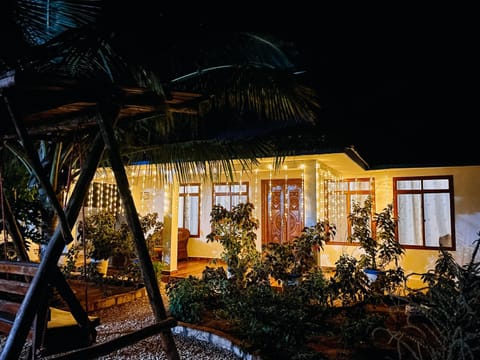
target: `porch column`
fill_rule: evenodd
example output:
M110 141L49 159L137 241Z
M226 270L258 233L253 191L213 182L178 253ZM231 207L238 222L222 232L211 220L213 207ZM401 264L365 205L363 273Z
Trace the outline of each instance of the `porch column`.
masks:
M163 260L167 265L166 270L170 272L177 270L178 246L178 197L179 189L178 184L174 183L165 188L164 207L164 212L163 221L164 225L163 234Z
M317 205L316 182L316 160L305 161L304 176L304 206L305 222L305 226L312 226L316 224L317 220Z

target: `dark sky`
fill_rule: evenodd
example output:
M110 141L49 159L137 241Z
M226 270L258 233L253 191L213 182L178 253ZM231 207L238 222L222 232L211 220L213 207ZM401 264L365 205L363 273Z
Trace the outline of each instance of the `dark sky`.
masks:
M291 4L284 8L278 3L262 8L229 2L221 7L202 3L196 6L167 8L161 11L163 20L168 19L170 26L180 32L195 31L195 26L214 31L228 31L239 30L271 34L291 45L293 61L308 72L305 76L319 94L322 107L319 133L325 133L329 139L341 144L354 146L370 165L474 163L480 164L479 140L477 126L479 118L477 68L479 62L470 12L468 8L438 7L396 7L348 8L329 9L318 7L315 1L310 5ZM146 19L142 8L137 9L145 27L158 22L158 12L149 11Z
M160 51L163 43L170 40L164 35L173 32L192 32L200 28L213 31L248 31L271 34L290 45L292 60L306 71L306 78L319 93L322 106L319 133L342 145L353 145L371 166L394 164L415 164L480 163L477 123L479 119L478 102L478 40L475 36L473 10L463 6L409 3L383 5L373 4L369 7L364 4L357 8L343 3L336 8L323 6L316 2L282 4L278 2L270 4L226 2L220 4L171 2L167 5L148 0L137 0L134 7L128 2L106 0L112 4L107 12L110 19L120 27L150 34L149 42L157 43Z
M318 90L323 107L321 122L331 137L338 138L354 145L370 165L400 164L480 163L479 138L476 124L480 118L477 103L478 88L473 69L477 67L478 56L468 39L469 35L460 33L459 29L424 27L419 24L413 25L389 24L389 26L369 28L355 28L350 31L326 33L307 31L292 35L310 76L314 87Z

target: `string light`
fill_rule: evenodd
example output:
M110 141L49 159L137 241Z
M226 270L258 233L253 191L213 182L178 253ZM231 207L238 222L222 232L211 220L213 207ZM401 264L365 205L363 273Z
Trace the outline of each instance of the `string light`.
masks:
M304 205L305 197L304 185L305 181L305 165L301 163L300 167L302 171L301 174L301 187L300 206L300 213L303 219L305 219L305 209Z

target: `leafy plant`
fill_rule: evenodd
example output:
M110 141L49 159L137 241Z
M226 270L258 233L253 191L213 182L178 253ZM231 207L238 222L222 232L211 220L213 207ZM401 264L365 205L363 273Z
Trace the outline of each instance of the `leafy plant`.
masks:
M258 227L258 220L253 218L254 205L251 203L240 203L232 208L231 212L219 205L215 205L210 213L212 230L206 237L208 242L219 242L223 247L221 258L225 261L228 270L234 279L238 288L246 287L248 273L259 260L260 254L256 247L256 240L257 236L255 231Z
M305 275L316 266L316 260L315 255L323 248L324 244L333 238L335 234L335 227L327 222L319 222L313 226L305 227L301 233L289 243L270 243L266 245L263 251L262 256L266 265L269 269L271 276L278 281L285 283L292 277L301 277Z
M304 324L307 314L297 287L292 287L289 291L282 293L265 284L248 287L237 300L236 315L238 319L242 338L254 349L260 349L263 359L291 359L294 354L299 352L305 346L307 329Z
M86 217L84 221L80 221L78 226L79 236L84 238L86 245L86 255L92 259L105 260L109 259L116 251L121 252L125 244L124 234L121 230L119 225L117 225L117 220L115 214L107 211L102 211L97 214L93 214Z
M413 294L410 305L416 318L420 317L421 321L412 321L404 327L397 331L381 328L376 330L388 333L396 344L400 357L407 357L415 359L467 359L471 360L480 358L480 262L476 259L480 245L480 239L474 240L474 250L470 260L466 265L460 266L450 253L441 248L440 253L433 270L423 274L422 278L428 285L427 289Z
M397 219L393 215L393 208L391 204L387 205L380 213L373 213L371 196L364 201L363 206L355 201L352 206L352 211L349 217L352 228L352 233L349 238L349 241L358 243L360 248L364 250L357 265L367 272L374 272L378 275L370 284L370 290L369 294L371 299L375 299L383 296L385 292L391 293L404 283L405 277L404 270L399 264L399 260L405 251L397 240L395 235L397 223Z
M206 299L210 296L209 289L205 282L191 275L189 277L181 279L171 279L166 285L166 292L169 299L169 310L172 316L182 321L193 323L198 323L201 321L203 312L206 310Z
M342 254L335 264L336 268L334 275L330 280L330 288L331 294L330 301L333 306L334 299L340 299L342 305L350 305L363 300L368 288L368 280L365 274L358 265L357 259L354 257L346 254Z
M359 265L367 269L383 270L393 262L398 268L398 260L404 254L404 250L396 239L395 232L398 220L393 217L393 208L391 204L387 205L380 213L373 213L373 231L371 226L372 216L372 202L371 197L367 197L362 207L358 202L354 202L352 206L352 211L349 217L352 227L352 233L348 240L352 242L358 242L360 246L365 252L360 258Z

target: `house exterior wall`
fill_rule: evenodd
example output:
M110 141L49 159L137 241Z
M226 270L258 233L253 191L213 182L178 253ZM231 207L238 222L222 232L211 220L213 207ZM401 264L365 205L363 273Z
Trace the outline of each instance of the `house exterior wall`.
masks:
M465 166L459 167L408 168L365 171L363 176L375 178L375 208L378 213L386 206L394 201L393 194L393 177L420 176L453 175L454 199L455 225L456 249L451 252L458 264L466 264L471 258L473 247L472 242L479 238L478 234L480 230L480 166ZM439 252L438 250L407 249L401 263L406 274L415 273L423 273L434 268ZM358 255L359 251L358 247L353 245L327 245L320 257L321 266L334 266L335 261L343 253ZM419 276L412 276L412 286L418 284ZM362 174L343 174L346 177L362 176Z
M257 232L257 248L261 250L261 227L263 226L261 216L261 180L302 178L303 184L303 202L305 226L310 226L323 218L321 183L331 175L340 179L355 178L373 178L375 185L375 210L378 212L393 201L393 177L453 175L456 247L452 254L458 263L463 264L469 261L473 247L472 242L478 238L477 234L480 230L480 166L409 168L365 170L344 154L328 154L315 156L291 157L285 160L285 166L277 171L273 171L266 161L251 172L243 172L238 181L249 183L249 201L255 205L255 216L259 221L259 228ZM139 213L158 212L165 225L166 237L170 242L170 253L167 258L170 263L170 270L176 270L176 225L178 221L178 184L172 183L165 186L155 180L153 175L131 177L132 193ZM210 212L212 208L212 182L203 182L201 186L200 235L189 239L188 246L188 256L196 258L219 258L223 248L217 243L207 243L206 236L210 231ZM433 268L438 255L438 250L407 249L401 263L407 274L412 272L421 273ZM340 245L328 244L318 256L319 265L331 267L342 253L358 255L360 250L354 245ZM329 172L318 171L327 168Z

